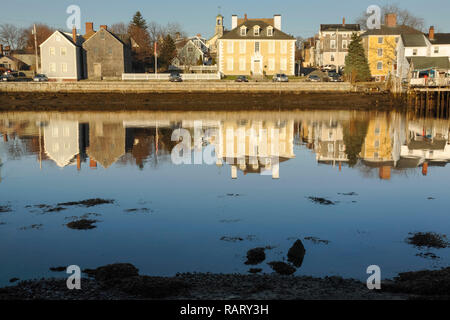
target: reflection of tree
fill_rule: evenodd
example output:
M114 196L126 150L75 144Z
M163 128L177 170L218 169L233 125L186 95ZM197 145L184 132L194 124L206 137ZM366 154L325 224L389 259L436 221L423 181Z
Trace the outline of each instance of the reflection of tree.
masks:
M343 125L344 142L346 147L346 153L349 160L349 166L354 167L357 163L360 152L366 136L369 122L368 120L359 120L353 119Z

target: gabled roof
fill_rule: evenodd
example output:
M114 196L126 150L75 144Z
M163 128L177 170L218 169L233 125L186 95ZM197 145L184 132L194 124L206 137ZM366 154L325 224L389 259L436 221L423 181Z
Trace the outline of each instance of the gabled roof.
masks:
M223 36L219 39L249 39L256 40L254 39L269 40L267 39L274 40L295 40L295 38L275 28L271 25L267 23L263 20L251 19L252 20L247 20L243 23L239 25L234 29L230 31L225 32ZM258 26L261 28L259 36L255 36L253 32L253 27ZM241 36L240 31L242 26L247 27L247 32L246 36ZM273 28L273 36L267 36L267 30L269 27Z
M106 29L100 29L92 35L87 39L86 39L84 43L86 43L96 36L98 34L101 32L105 32L109 34L115 39L121 43L122 45L130 47L131 45L131 38L127 35L120 34L120 35L114 33Z
M320 31L325 32L330 31L334 31L338 30L338 32L349 32L354 31L352 32L360 31L361 29L359 24L344 24L346 25L340 24L321 24L320 27Z
M450 46L450 33L435 33L434 38L434 40L429 39L429 34L427 34L427 36L430 42L434 45L438 45L449 44Z
M393 35L412 34L422 34L422 32L411 27L403 25L398 26L394 27L390 27L383 25L382 25L380 29L374 29L368 30L362 35L364 36L379 35Z
M414 69L417 70L422 70L435 68L440 69L446 70L450 70L450 65L449 58L447 57L419 57L415 56L417 57L411 57L407 58L409 63L414 65Z
M68 41L71 44L75 47L79 46L78 45L74 43L72 37L67 35L67 34L61 31L57 30L49 36L39 47L43 46L47 41L57 34L58 34Z
M402 37L402 41L405 47L427 47L427 44L426 39L424 34L402 34L401 37Z

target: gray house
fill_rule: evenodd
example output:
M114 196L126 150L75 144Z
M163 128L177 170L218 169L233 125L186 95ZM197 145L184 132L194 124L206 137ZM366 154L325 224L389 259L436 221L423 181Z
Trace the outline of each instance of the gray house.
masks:
M94 33L83 43L86 78L91 79L120 78L123 73L128 73L132 71L131 43L131 39L125 36L117 35L107 30L107 26L101 26L99 31Z
M65 33L60 31L56 31L45 41L40 45L41 59L41 73L46 74L49 80L58 81L75 81L80 80L83 76L82 48L83 38L76 34L76 30L73 30L72 34Z

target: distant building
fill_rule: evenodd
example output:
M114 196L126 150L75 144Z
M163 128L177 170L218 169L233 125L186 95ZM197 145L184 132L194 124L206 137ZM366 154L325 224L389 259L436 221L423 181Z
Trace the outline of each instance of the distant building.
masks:
M83 78L83 69L82 50L81 46L83 42L83 38L77 34L75 28L71 35L60 31L56 31L45 41L40 45L41 59L41 73L46 74L49 80L58 81L76 81Z
M342 24L322 24L320 27L319 37L320 41L319 43L320 47L319 54L319 66L323 66L330 65L335 66L338 68L345 66L345 59L348 54L348 50L352 37L353 33L360 34L361 29L359 24L347 24L344 17Z
M229 75L252 75L256 76L271 75L278 73L284 73L288 75L295 75L295 49L296 38L281 31L281 15L275 15L273 19L249 19L246 17L240 20L235 14L232 18L232 27L230 31L226 31L222 37L218 39L218 58L219 70L222 74Z
M93 23L86 23L86 29L85 42L83 43L85 67L86 78L90 79L121 78L122 74L132 72L131 39L126 36L117 35L107 30L107 26L104 25L100 26L100 30L96 32L93 29Z
M216 18L215 32L213 37L208 40L207 39L206 45L208 46L211 56L215 58L217 56L218 50L217 51L218 45L218 39L222 37L225 31L224 24L224 18L223 16L219 14Z
M173 64L178 67L184 68L186 69L192 66L202 65L209 62L209 50L206 44L206 39L199 34L197 36L186 39L181 39L176 42L177 52L177 56L172 63Z
M3 68L7 70L11 70L16 71L23 70L24 67L26 67L26 64L22 61L12 56L0 56L0 68Z
M433 26L431 26L427 35L429 41L431 45L430 55L433 57L448 57L450 60L450 33L435 33L435 30Z

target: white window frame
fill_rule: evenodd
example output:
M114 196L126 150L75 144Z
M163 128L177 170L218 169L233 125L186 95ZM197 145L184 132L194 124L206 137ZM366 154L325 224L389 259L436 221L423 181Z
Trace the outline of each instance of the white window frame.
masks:
M379 57L383 57L384 50L382 49L384 48L378 48L377 51L377 56Z
M53 62L49 64L49 68L50 72L56 72L56 63L53 63Z
M268 67L270 71L275 71L275 58L269 58L268 63Z
M382 61L378 61L377 64L377 69L378 71L382 71L383 69L383 62ZM381 63L381 68L379 67L380 65Z
M272 37L273 35L273 28L272 27L268 27L267 30L267 36Z
M239 60L239 70L241 71L245 71L246 69L246 59L243 57L242 56Z
M343 40L342 43L342 48L344 49L348 49L348 44L347 40Z
M383 44L384 42L384 37L378 37L378 41L377 39L378 43L379 44Z
M227 49L228 53L234 53L234 41L228 41L227 45Z
M67 73L68 71L68 67L67 63L61 63L61 72L63 73Z
M233 71L234 67L234 61L232 57L228 57L230 58L227 58L227 70L229 71Z
M254 36L260 36L260 27L258 26L254 26L253 28Z
M247 32L247 27L243 26L240 28L240 36L246 36Z
M287 58L281 58L280 61L280 71L287 71Z
M262 42L256 41L254 45L254 52L256 53L260 53L261 51L261 43Z
M287 54L287 49L288 45L287 41L281 41L281 54Z
M330 49L336 49L336 40L330 40Z
M275 41L270 41L269 44L269 54L273 54L275 53L276 43Z
M439 46L435 46L433 51L434 53L435 54L439 54L440 48Z
M240 44L240 52L241 54L245 54L246 52L246 41L240 41L239 46Z
M56 48L54 47L49 47L49 55L51 56L55 56L56 54Z
M60 47L60 56L66 56L67 54L67 48L65 47Z

